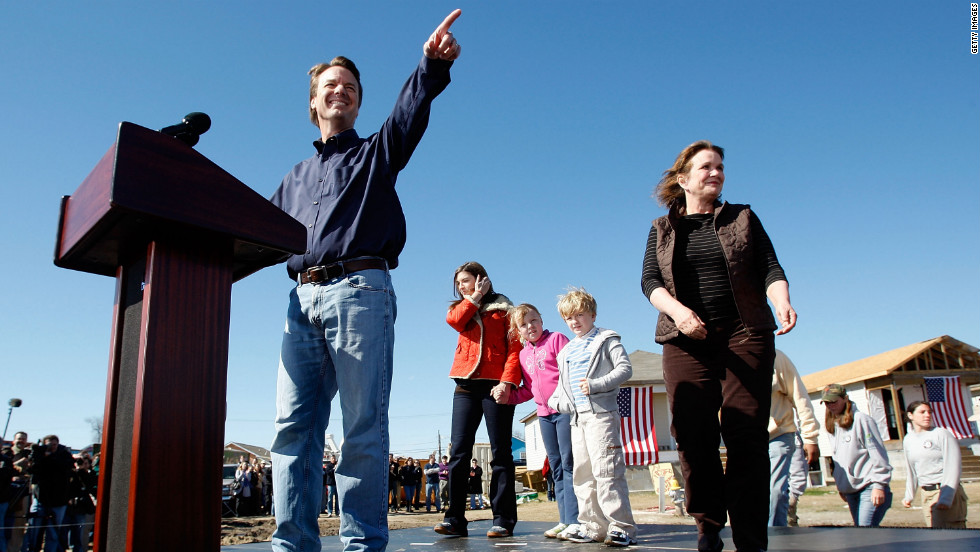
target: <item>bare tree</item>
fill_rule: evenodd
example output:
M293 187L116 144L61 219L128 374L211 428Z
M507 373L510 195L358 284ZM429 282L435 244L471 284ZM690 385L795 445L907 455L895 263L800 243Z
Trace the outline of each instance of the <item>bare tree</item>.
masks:
M90 417L85 420L89 425L92 431L93 442L98 443L102 443L103 417L99 416L100 417Z

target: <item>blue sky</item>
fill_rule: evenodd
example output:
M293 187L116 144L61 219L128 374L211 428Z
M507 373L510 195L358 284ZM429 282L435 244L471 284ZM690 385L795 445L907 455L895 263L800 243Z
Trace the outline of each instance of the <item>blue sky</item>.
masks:
M56 268L52 262L59 198L72 193L112 144L120 120L161 129L191 111L205 111L214 122L196 149L266 197L294 164L312 154L317 131L307 120L308 68L341 53L357 61L366 92L356 129L364 136L377 130L420 56L423 41L452 8L464 9L453 30L464 49L452 72L453 82L433 107L429 130L397 185L408 221L409 240L393 277L399 299L391 419L392 449L421 457L449 438L452 383L447 377L457 334L444 323L454 267L470 259L485 264L498 291L540 307L547 328L567 331L554 309L556 296L570 285L586 287L599 300L598 324L620 331L627 350L661 351L652 338L656 313L639 291L640 264L650 221L664 213L649 196L660 175L682 147L703 137L727 148L725 200L753 205L768 231L787 275L800 324L776 342L806 374L943 334L980 346L980 231L980 57L970 54L970 2L390 2L50 2L0 3L0 135L4 268L0 274L0 399L22 398L8 432L26 429L34 440L50 432L76 448L92 441L87 418L103 415L114 280ZM264 270L233 286L226 439L267 446L272 442L276 364L289 282L281 265ZM339 432L337 401L329 430Z

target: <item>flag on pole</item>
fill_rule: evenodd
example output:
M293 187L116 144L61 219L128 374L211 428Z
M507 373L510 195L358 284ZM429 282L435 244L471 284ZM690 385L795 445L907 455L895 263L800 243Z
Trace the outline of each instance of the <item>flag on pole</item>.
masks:
M653 398L653 387L624 387L620 388L617 401L621 418L621 439L623 444L625 461L627 465L641 466L658 463L659 459L654 421Z
M951 377L924 377L928 400L931 404L933 421L936 426L945 428L952 432L957 439L965 439L974 437L968 420L968 416L961 389L959 376Z

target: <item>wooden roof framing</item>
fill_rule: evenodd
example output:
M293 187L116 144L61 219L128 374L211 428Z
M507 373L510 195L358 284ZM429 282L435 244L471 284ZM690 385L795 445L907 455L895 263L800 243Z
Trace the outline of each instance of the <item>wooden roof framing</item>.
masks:
M959 375L963 384L970 385L980 383L980 349L946 335L905 346L869 357L803 376L803 380L808 392L813 393L832 383L847 384L864 381L869 389L893 385L912 385L921 383L923 377L933 377Z

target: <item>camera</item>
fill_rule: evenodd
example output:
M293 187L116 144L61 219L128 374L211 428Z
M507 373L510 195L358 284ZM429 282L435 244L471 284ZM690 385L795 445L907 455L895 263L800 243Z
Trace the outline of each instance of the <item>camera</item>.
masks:
M30 447L31 451L29 458L33 461L44 456L45 447L40 439L37 443L32 443Z

